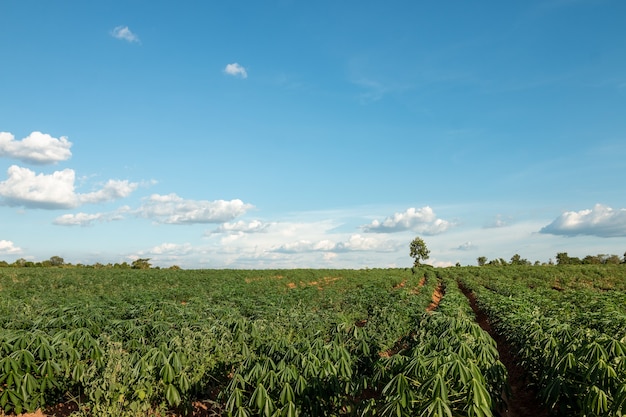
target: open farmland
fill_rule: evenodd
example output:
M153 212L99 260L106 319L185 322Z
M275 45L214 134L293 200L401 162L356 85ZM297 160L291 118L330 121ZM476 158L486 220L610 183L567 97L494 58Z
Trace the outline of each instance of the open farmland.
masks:
M503 341L527 372L528 383L551 410L562 415L618 416L626 412L626 273L625 265L535 266L421 268L414 274L409 269L335 270L128 270L80 268L0 268L0 404L5 413L31 412L63 404L77 415L115 416L182 415L289 416L379 415L384 416L491 416L505 413L509 378L493 338L478 325L470 301L479 306Z

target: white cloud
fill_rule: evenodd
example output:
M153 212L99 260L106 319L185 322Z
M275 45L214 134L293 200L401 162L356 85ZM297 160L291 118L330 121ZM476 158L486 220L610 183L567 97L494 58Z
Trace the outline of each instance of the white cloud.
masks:
M361 226L364 232L389 233L400 232L410 230L428 235L433 235L443 233L453 226L451 222L437 218L433 210L428 206L419 209L413 208L409 208L403 213L396 213L392 216L386 218L381 223L378 219L373 221L368 225Z
M127 180L108 180L102 189L90 193L79 195L79 199L81 203L88 203L93 204L115 200L127 197L138 187L139 183L132 183Z
M220 233L253 233L266 232L271 223L264 223L258 220L254 220L250 222L240 221L232 223L225 223L218 226L215 230L209 231L205 235L217 234Z
M81 212L74 214L65 214L56 218L53 222L55 225L68 226L83 226L83 227L92 225L94 222L103 220L105 216L103 213L99 213L91 214Z
M141 258L149 258L151 264L166 267L169 265L184 265L186 260L190 257L199 256L201 252L200 250L196 249L189 243L178 244L166 242L146 250L140 251L136 254L128 257L129 259L134 260Z
M335 242L329 239L324 239L315 241L305 240L301 240L280 245L271 249L270 252L287 253L318 252L333 252L338 253L342 252L359 251L390 252L396 250L397 246L393 243L389 241L383 240L373 237L364 237L358 234L353 234L345 241Z
M117 39L124 40L131 43L136 43L140 42L138 36L129 29L128 26L116 26L111 32L112 36Z
M167 243L163 243L163 244L156 246L145 252L141 252L141 254L166 255L185 255L193 251L191 244L187 243L183 244Z
M124 213L128 213L131 209L127 206L123 206L112 212L104 213L94 213L92 214L81 212L73 214L65 214L58 217L53 221L53 224L63 226L79 226L83 227L87 226L91 226L96 222L106 222L122 220L124 217Z
M141 207L137 210L136 214L141 217L151 219L158 223L175 224L218 223L229 221L245 213L254 206L244 203L238 199L229 201L221 200L210 201L200 200L186 200L173 193L166 195L161 195L155 194L145 199Z
M472 250L476 249L476 245L471 242L472 241L468 241L460 245L456 248L457 250L466 251Z
M16 246L15 245L12 241L4 240L0 240L0 254L14 254L21 253L22 249Z
M45 208L49 209L62 208L71 208L78 206L78 200L74 190L75 172L70 169L65 169L61 171L56 171L52 174L48 175L42 174L37 174L29 169L20 167L14 165L8 168L8 179L0 183L0 195L3 199L5 204L12 206L19 206Z
M101 190L85 194L79 194L75 192L75 172L71 169L65 169L61 171L56 171L48 175L42 173L38 174L29 169L13 165L7 171L8 179L0 183L0 203L11 206L19 206L49 209L73 208L85 203L97 203L109 201L128 196L138 185L127 181L109 180Z
M224 73L225 73L232 76L244 78L245 79L248 75L246 70L244 67L237 63L231 63L233 64L228 64L224 69Z
M42 165L55 163L69 159L72 155L70 150L72 143L68 141L66 137L55 138L50 135L35 131L25 138L20 141L15 141L13 134L6 132L0 132L0 156L14 158L29 163Z
M571 211L563 213L551 223L540 230L540 233L571 236L580 235L586 235L602 237L626 237L626 209L619 209L615 210L610 207L599 204L596 204L593 208L579 211Z

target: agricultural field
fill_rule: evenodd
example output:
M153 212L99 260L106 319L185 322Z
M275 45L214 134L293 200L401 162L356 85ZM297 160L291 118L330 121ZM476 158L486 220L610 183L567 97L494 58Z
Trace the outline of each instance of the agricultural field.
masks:
M626 413L626 265L584 265L576 266L496 266L444 268L340 270L219 270L99 269L82 267L0 268L0 416L43 410L50 416L62 405L64 416L210 416L515 416L509 406L514 396L500 351L510 349L546 409L557 415L620 416ZM472 306L488 317L490 330L480 326ZM488 330L499 332L499 346Z

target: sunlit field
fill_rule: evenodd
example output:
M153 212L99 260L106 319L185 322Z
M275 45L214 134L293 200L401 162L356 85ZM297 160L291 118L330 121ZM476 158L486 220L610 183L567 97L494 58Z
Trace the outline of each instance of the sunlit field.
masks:
M103 416L190 415L204 409L205 415L263 416L360 415L405 416L492 416L510 403L508 373L492 337L477 324L468 293L487 316L494 330L503 336L526 371L545 407L557 413L595 416L620 415L626 408L626 265L540 266L485 266L479 267L342 270L231 270L101 269L82 267L0 268L0 404L5 413L33 412L63 404L77 416Z

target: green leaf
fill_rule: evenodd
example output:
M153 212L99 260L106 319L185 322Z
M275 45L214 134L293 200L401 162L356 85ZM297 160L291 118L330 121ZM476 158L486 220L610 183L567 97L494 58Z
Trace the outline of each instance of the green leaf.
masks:
M176 406L180 404L182 400L179 392L177 388L172 384L168 384L166 388L165 395L167 401L170 406Z
M281 404L285 405L294 401L295 397L294 391L289 383L285 383L281 391L280 396L280 400Z
M590 393L588 395L587 400L585 403L586 409L597 415L606 415L608 408L608 397L606 393L602 390L596 386L592 386Z

